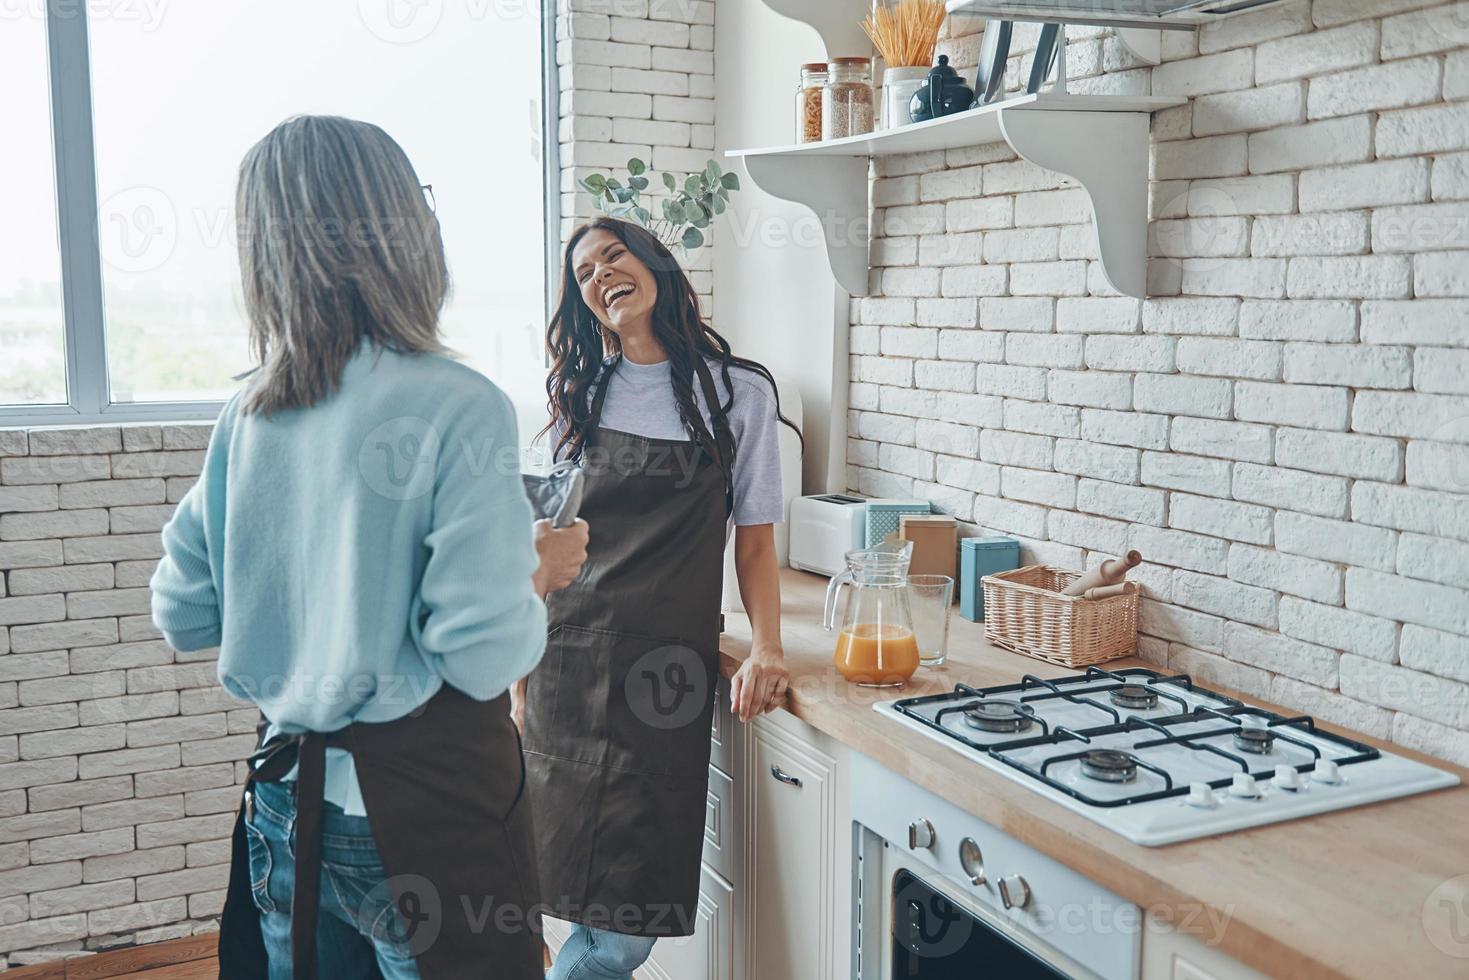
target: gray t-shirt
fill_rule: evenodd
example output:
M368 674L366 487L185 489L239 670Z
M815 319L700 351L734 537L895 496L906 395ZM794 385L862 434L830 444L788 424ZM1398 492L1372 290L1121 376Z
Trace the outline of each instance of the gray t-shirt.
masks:
M735 525L757 525L781 522L784 514L779 445L779 428L774 391L763 377L747 369L731 365L730 376L734 389L728 421L736 444L731 522ZM609 380L600 423L604 428L655 439L686 439L690 437L681 423L671 381L671 361L638 365L622 358ZM707 360L721 403L729 398L718 361ZM696 379L694 397L707 425L714 431L701 388Z

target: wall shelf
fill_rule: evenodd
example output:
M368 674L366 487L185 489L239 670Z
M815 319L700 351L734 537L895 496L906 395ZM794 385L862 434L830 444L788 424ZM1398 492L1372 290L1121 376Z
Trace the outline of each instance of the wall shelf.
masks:
M871 157L918 153L1004 141L1024 160L1075 179L1090 197L1103 275L1118 292L1137 297L1145 296L1146 278L1150 113L1187 102L1184 98L1064 95L1042 92L896 129L816 143L730 151L725 155L742 159L749 178L769 194L809 207L822 223L832 272L849 295L866 295L868 287L868 165Z

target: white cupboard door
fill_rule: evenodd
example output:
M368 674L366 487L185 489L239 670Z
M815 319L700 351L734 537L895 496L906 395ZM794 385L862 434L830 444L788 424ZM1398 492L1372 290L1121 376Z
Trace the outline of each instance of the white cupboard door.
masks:
M1143 934L1143 957L1142 980L1267 980L1266 976L1239 962L1227 954L1191 935L1174 931L1151 917Z
M823 978L835 976L836 852L834 759L761 719L754 723L744 787L748 807L747 868L743 889L749 934L745 961L751 978Z
M734 980L733 891L731 885L705 865L702 870L696 927L694 936L658 940L648 963L636 973L637 980Z

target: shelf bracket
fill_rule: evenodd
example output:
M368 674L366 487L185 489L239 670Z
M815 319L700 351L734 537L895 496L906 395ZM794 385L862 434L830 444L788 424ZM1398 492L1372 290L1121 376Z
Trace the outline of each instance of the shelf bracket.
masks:
M858 156L780 157L744 156L746 173L756 185L773 196L802 205L810 210L821 227L829 262L838 284L851 296L862 296L868 293L870 222L868 207L869 156ZM814 236L798 226L787 230L789 240L797 244Z
M1140 61L1150 65L1158 65L1161 61L1161 30L1142 28L1132 28L1120 27L1115 29L1116 36L1124 48Z
M1147 187L1150 118L1148 113L999 109L999 124L1005 139L1020 156L1042 168L1070 176L1079 182L1089 197L1093 212L1093 224L1103 275L1112 287L1123 294L1143 299L1146 293L1148 200Z
M861 56L871 52L871 43L860 27L861 16L865 11L864 7L825 0L814 3L809 0L765 0L765 6L783 16L807 25L816 31L822 41L827 57Z

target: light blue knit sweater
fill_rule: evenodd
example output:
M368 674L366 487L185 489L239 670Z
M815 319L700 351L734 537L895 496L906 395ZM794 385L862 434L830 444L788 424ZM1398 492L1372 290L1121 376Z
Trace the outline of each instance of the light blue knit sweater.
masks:
M172 646L184 652L219 645L219 680L231 695L255 702L276 728L331 732L354 721L383 722L403 716L430 698L446 682L477 699L494 699L539 662L546 638L546 609L533 590L532 513L522 487L514 411L507 397L483 376L443 356L393 353L366 344L345 369L339 391L311 408L264 417L238 413L239 395L226 406L213 433L202 474L162 533L166 553L152 580L154 620ZM328 769L328 799L361 813L349 758L335 752Z

